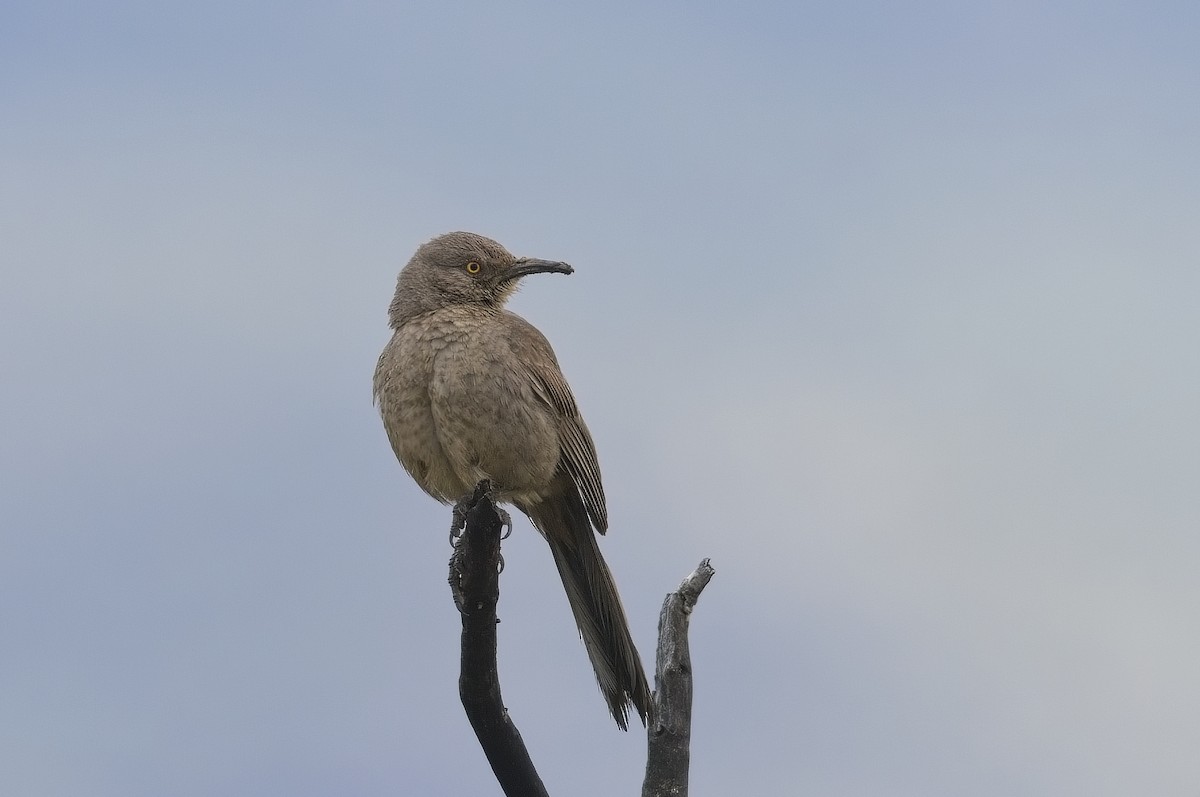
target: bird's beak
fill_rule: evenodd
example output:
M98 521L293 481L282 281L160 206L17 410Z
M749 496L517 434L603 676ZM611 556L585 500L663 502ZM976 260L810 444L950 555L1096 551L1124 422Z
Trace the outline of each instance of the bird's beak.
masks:
M573 273L573 267L566 263L532 258L521 258L514 261L503 276L505 280L512 280L535 273L554 273L569 274Z

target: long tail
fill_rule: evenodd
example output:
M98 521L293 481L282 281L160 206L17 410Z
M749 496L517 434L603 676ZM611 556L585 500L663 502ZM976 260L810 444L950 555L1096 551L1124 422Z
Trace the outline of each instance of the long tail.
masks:
M569 490L562 490L554 497L533 506L519 506L531 519L548 541L581 636L594 669L600 689L618 726L627 730L628 709L631 703L645 725L652 708L651 694L612 575L602 556L582 502L572 483Z

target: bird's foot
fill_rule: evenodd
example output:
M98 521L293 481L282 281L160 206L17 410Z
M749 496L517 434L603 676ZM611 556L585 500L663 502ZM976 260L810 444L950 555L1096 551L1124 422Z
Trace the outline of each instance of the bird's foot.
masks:
M470 496L465 496L454 505L452 512L452 523L449 535L449 541L452 548L457 546L458 541L464 531L468 512L473 505L473 502Z
M484 498L492 500L493 506L502 524L503 528L501 539L506 539L511 535L513 527L511 516L505 509L495 503L491 495L491 484L489 480L484 480L479 483L473 493L462 497L454 505L452 511L452 523L449 536L449 541L452 547L456 546L460 537L464 530L469 512Z

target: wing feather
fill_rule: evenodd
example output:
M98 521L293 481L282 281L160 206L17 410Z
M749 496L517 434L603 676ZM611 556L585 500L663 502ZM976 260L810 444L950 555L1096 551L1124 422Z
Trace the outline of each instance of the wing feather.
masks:
M593 525L602 534L606 532L608 524L605 498L595 446L578 408L570 388L562 374L550 344L538 330L515 314L508 313L509 321L522 327L512 337L512 346L526 369L536 394L555 413L558 423L561 457L560 465L576 484Z

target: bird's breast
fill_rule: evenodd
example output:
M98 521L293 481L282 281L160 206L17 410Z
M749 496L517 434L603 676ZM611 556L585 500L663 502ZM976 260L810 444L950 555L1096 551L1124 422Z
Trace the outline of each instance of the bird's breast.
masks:
M493 481L500 499L535 501L549 485L559 461L560 449L555 416L535 392L531 377L506 338L506 328L479 318L447 312L422 324L406 324L398 330L381 360L381 369L387 371L384 390L377 390L385 424L399 460L425 490L447 502L459 499L484 477Z

